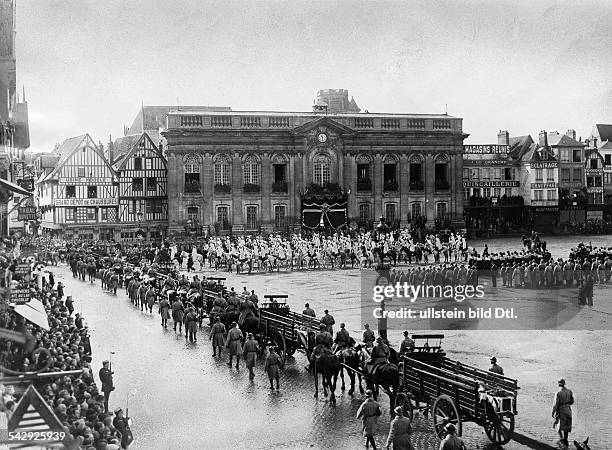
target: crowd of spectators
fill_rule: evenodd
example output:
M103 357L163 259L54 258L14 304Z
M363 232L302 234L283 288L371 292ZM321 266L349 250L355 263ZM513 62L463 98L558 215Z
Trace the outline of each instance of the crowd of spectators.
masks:
M0 327L26 334L26 344L22 346L5 339L0 340L0 365L12 371L35 371L47 365L43 372L64 372L56 377L45 377L35 382L35 386L80 449L91 450L112 450L122 448L122 434L113 426L113 413L105 412L104 399L96 385L91 367L92 358L87 325L79 313L74 314L72 301L65 301L62 290L51 277L45 277L41 283L34 281L22 281L21 287L28 287L33 297L43 304L48 316L49 331L25 320L9 307L0 312ZM0 415L6 415L0 419L9 420L28 384L0 384ZM12 252L7 249L0 257L3 272L2 287L5 291L7 283L14 287L18 283L12 279L11 269L15 267L15 261L11 260ZM45 348L49 353L41 352Z

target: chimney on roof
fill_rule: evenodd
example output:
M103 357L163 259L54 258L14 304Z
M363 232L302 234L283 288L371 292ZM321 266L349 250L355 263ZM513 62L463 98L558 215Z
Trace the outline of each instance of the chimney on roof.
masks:
M543 130L539 132L539 145L543 147L548 147L547 131Z
M593 139L593 148L596 149L597 149L597 139L595 136Z
M571 129L569 129L566 133L567 136L572 138L572 139L576 140L576 134L575 130Z
M506 130L500 130L497 136L498 140L498 145L504 145L508 146L509 144L509 132Z
M108 159L111 165L112 163L113 165L114 153L114 145L112 140L112 136L109 134L108 153Z

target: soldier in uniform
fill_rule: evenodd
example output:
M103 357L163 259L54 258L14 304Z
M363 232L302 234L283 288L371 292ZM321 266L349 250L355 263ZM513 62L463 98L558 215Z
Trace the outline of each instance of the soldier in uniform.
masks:
M313 309L311 308L310 307L309 303L307 303L305 304L305 308L301 314L313 317L316 317L316 315Z
M121 435L121 449L127 449L132 442L133 438L132 433L130 427L130 419L124 416L121 408L118 408L114 411L115 417L113 420L113 427L119 431Z
M270 384L270 389L274 389L273 382L276 381L276 389L279 390L279 381L280 375L279 368L280 362L281 364L280 358L276 352L276 347L272 346L269 349L269 353L267 357L266 357L264 369L267 373L269 378Z
M226 330L225 325L220 321L220 317L218 315L215 319L215 322L211 329L210 334L208 339L212 341L213 351L213 357L217 356L216 353L216 349L219 348L219 357L221 357L222 349L224 347L224 343Z
M369 324L365 324L364 328L365 328L364 332L363 333L363 341L367 348L371 348L373 345L375 341L375 335L373 331L369 328Z
M113 380L112 376L114 373L110 368L110 361L103 361L103 366L99 372L99 377L102 385L102 389L101 389L104 394L104 401L105 413L109 412L108 411L108 405L110 394L115 388L113 384Z
M246 342L245 342L242 350L247 367L249 371L249 379L253 379L255 376L253 369L257 358L257 354L258 354L260 350L257 341L254 340L254 336L252 333L248 333Z
M556 392L552 411L552 415L554 419L554 424L557 429L561 441L564 445L568 446L568 433L571 432L572 426L572 413L571 406L574 402L572 391L566 388L564 379L559 379L558 381L559 391Z
M229 331L227 335L225 346L229 351L229 355L230 357L228 365L230 368L232 365L233 356L236 355L236 369L239 369L240 356L242 352L242 347L240 342L243 338L242 331L238 328L238 324L235 322L233 322Z
M350 346L350 336L348 332L345 328L345 324L341 322L340 326L340 330L336 333L336 337L334 341L335 347L334 345L333 351L335 352L344 348Z
M333 336L333 326L335 323L334 317L330 315L328 310L326 309L324 312L325 314L321 320L322 323L326 325L326 328L329 333Z
M409 353L413 351L415 347L415 343L409 336L409 332L407 331L403 331L404 338L400 345L400 354Z
M376 340L376 344L373 348L370 357L369 365L373 368L377 365L387 363L390 355L390 351L388 346L384 342L383 338L379 336Z
M494 356L490 358L491 366L489 369L489 373L490 372L496 373L500 375L504 375L504 372L502 367L497 364L497 360L495 356Z

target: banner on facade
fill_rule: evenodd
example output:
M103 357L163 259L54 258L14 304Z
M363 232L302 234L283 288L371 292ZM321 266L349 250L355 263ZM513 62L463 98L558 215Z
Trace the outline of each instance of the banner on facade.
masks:
M321 203L315 201L313 202L302 202L302 223L304 227L311 229L315 229L318 227L338 229L347 225L347 202L345 201L338 202L331 204L325 202Z
M473 188L494 187L520 187L520 181L464 181L462 186L469 188L469 187Z
M54 205L57 206L118 206L118 198L59 198L54 200Z

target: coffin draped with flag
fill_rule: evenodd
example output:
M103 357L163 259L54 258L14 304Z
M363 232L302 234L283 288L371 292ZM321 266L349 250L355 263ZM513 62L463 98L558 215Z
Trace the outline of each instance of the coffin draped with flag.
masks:
M314 194L307 191L302 197L302 226L309 229L314 229L322 225L325 228L337 229L347 226L347 216L348 196L343 193L328 193Z

